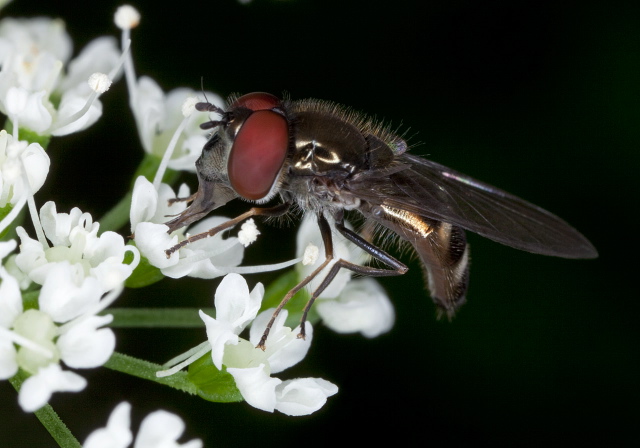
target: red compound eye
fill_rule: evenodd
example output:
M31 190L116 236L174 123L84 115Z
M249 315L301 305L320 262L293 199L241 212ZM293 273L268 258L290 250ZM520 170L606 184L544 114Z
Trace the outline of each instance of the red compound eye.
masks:
M238 194L246 199L257 200L264 198L269 192L277 177L286 157L289 139L287 121L282 115L268 110L259 110L250 115L237 133L228 161L228 174L231 185Z
M245 107L251 110L255 111L272 109L280 104L280 99L271 94L263 92L254 92L242 96L235 101L231 106L231 109L239 107Z

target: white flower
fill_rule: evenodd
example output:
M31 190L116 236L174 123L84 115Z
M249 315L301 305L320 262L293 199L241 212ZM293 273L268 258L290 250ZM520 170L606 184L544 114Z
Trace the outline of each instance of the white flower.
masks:
M306 415L310 414L320 409L326 403L326 398L337 393L338 389L336 385L320 378L303 378L296 380L289 380L285 381L278 386L276 390L276 409L284 414L293 416Z
M81 212L78 208L73 208L70 213L57 213L55 203L49 201L41 207L40 216L44 233L54 247L49 247L46 241L32 240L21 226L16 229L21 240L20 253L15 257L16 265L36 283L43 285L50 272L57 264L65 263L69 265L68 274L70 278L66 279L80 291L97 288L101 294L120 286L131 274L139 262L139 252L135 247L125 244L124 239L118 233L106 231L98 237L99 223L93 222L90 214ZM134 261L125 265L124 260L127 252L131 252Z
M52 393L63 391L79 391L85 387L86 381L75 373L63 371L59 365L60 361L73 368L93 368L104 364L113 353L115 346L115 337L111 329L101 327L112 322L112 315L96 316L100 312L109 306L121 292L121 286L103 297L96 283L94 288L77 288L73 282L71 268L68 263L57 263L52 269L39 294L39 309L23 310L19 286L15 279L0 266L0 379L9 378L17 372L18 367L31 375L25 382L19 393L19 402L25 411L29 412L39 409L48 401Z
M225 239L219 234L189 244L167 258L165 251L175 245L185 237L180 229L169 236L167 226L161 223L167 221L167 216L179 213L185 209L185 202L176 202L169 207L168 200L177 196L167 184L160 184L158 192L146 178L139 176L134 186L130 215L132 231L135 235L136 246L151 264L159 268L164 275L174 278L179 278L187 275L198 278L214 278L225 274L229 271L218 267L230 268L237 266L242 262L244 249L236 237L229 237ZM228 219L221 217L211 217L201 221L188 230L194 234L206 231ZM183 184L178 192L179 197L189 196L189 189Z
M361 332L365 337L372 338L389 331L392 327L395 319L394 309L387 294L377 281L371 278L355 279L348 283L335 300L320 300L316 302L316 310L326 325L333 330L340 333L348 333Z
M80 376L72 372L62 370L58 364L52 364L42 368L34 375L25 380L20 391L18 400L20 405L25 412L32 412L37 410L46 404L54 392L78 392L86 387L86 380Z
M180 447L189 448L199 448L203 446L201 440L195 439L180 445L177 440L185 430L185 423L176 415L160 409L148 415L142 422L133 448L176 448ZM88 436L82 448L125 448L131 445L133 438L130 428L130 419L131 405L125 401L114 407L106 427L95 430Z
M271 328L265 351L256 347L273 313L274 309L266 310L255 319L251 327L249 342L238 336L247 323L255 317L264 290L260 284L250 293L243 278L235 274L229 274L223 279L216 292L215 302L217 311L215 319L200 311L200 315L205 323L213 362L220 370L223 364L233 377L240 392L247 403L259 409L271 412L278 410L288 415L307 415L320 409L326 402L327 397L337 393L337 386L322 379L310 378L301 378L283 382L279 379L271 377L271 373L278 373L300 362L306 356L313 336L311 324L306 323L306 339L298 338L299 329L292 330L284 325L287 314L286 310L281 311Z
M49 171L50 159L40 144L16 140L4 130L0 130L0 209L9 204L14 205L28 194L34 194L42 187Z
M17 280L6 271L4 267L0 265L0 380L12 377L18 370L18 365L16 357L17 352L15 348L10 330L15 320L23 311L22 299L19 286ZM0 243L0 262L10 252L16 248L16 241L12 240Z
M386 293L376 280L370 278L351 280L352 271L342 268L331 283L319 297L315 304L316 310L327 326L335 331L342 333L350 333L359 332L369 338L377 336L390 330L394 323L395 315L393 307ZM364 264L369 258L365 253L334 230L332 225L334 252L334 260L309 284L312 292L324 278L333 264L340 258L358 264ZM303 221L297 236L297 253L306 253L309 244L321 246L320 252L324 252L322 240L316 221L307 216ZM324 257L320 257L314 263L298 266L299 278L303 279L319 266L324 261Z
M182 107L186 100L198 95L194 90L186 88L175 89L165 94L153 79L144 76L130 84L137 90L132 96L132 107L142 145L146 153L162 157L174 133L185 117ZM201 153L203 147L207 140L206 134L200 129L199 124L204 121L201 115L192 114L188 119L186 126L178 141L168 165L171 169L180 170L195 171L195 163ZM222 108L224 103L218 95L207 91L206 98Z
M89 87L87 81L94 72L110 73L111 80L116 76L121 54L117 48L115 38L101 37L89 43L73 61L69 62L72 51L72 43L62 21L45 18L23 19L4 18L0 23L0 63L2 67L0 74L0 109L17 125L44 135L64 135L84 129L94 123L102 114L102 107L94 90ZM68 63L67 73L63 72Z
M240 339L238 335L257 316L265 289L259 282L250 293L246 281L239 274L228 274L221 282L216 291L214 302L216 309L216 319L212 318L201 311L200 314L207 327L207 336L212 348L212 359L214 364L218 369L222 369L222 360L226 344L237 345Z
M19 270L42 287L39 292L37 309L24 310L18 280L0 265L0 380L14 376L19 368L31 375L20 388L19 403L27 413L39 409L48 401L52 393L62 391L79 391L85 387L86 381L75 373L61 370L60 361L73 368L93 368L104 364L114 352L115 336L112 330L104 327L112 321L112 315L99 316L121 293L124 281L139 263L139 252L132 246L125 247L123 237L111 232L97 236L99 225L93 222L90 215L75 208L68 214L56 212L55 203L49 202L41 208L40 221L33 222L42 241L32 240L22 227L16 228L21 240L20 253L13 258L16 266L11 270ZM0 244L0 259L13 250L16 245L14 241ZM124 260L127 250L133 254L132 264L125 264ZM54 246L49 247L45 235Z

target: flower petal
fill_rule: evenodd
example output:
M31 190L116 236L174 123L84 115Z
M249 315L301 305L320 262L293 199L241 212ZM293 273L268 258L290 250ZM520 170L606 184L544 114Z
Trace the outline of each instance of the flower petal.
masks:
M376 280L369 278L363 278L349 282L336 300L320 300L316 305L316 309L326 325L333 330L340 333L348 333L361 332L365 337L373 338L390 330L394 324L395 314L393 306L386 293Z
M59 364L52 364L42 368L34 375L28 378L23 384L20 391L18 400L20 405L25 412L32 412L38 410L47 403L54 392L78 392L86 387L87 381L82 377L70 371L63 371Z
M0 380L4 380L10 378L17 373L18 369L17 358L17 353L13 341L8 338L3 337L2 331L8 331L0 329Z
M147 258L150 264L161 269L166 269L179 263L179 253L175 253L168 259L164 250L173 246L178 243L178 237L169 235L167 226L163 224L155 224L148 222L142 222L135 226L136 245L142 255Z
M222 369L222 360L224 356L226 345L238 345L239 339L231 324L226 321L212 318L200 310L199 314L205 324L206 328L207 337L211 346L211 354L214 365L220 370Z
M259 366L254 368L247 368L243 369L237 368L228 368L227 371L233 376L237 386L243 397L249 405L268 412L273 412L276 405L276 388L282 381L276 378L271 378L264 363Z
M287 415L295 416L308 415L320 409L326 402L327 397L331 396L337 393L338 387L330 382L320 378L302 378L298 379L285 381L276 388L276 397L277 403L275 409Z
M0 267L0 327L7 328L11 328L13 321L23 312L22 298L19 286L18 281L1 266Z
M250 294L245 278L238 274L232 273L225 276L217 288L215 296L216 319L230 323L237 335L244 329L247 324L255 318L259 310L264 292L264 287L259 282Z
M136 226L141 222L150 221L155 214L158 204L158 194L151 182L143 176L138 176L135 182L132 194L132 199L130 213L131 230L134 234Z
M131 405L126 402L122 402L115 407L110 416L106 427L95 430L88 436L82 448L125 448L129 446L133 438L130 428L130 417Z
M92 277L85 277L78 286L74 280L73 267L66 262L52 263L42 287L39 298L40 310L50 315L55 322L61 323L66 322L84 313L99 302L103 291L97 279Z
M185 424L181 418L174 414L163 410L150 413L142 422L133 448L181 447L197 448L202 447L202 441L196 439L184 444L179 444L175 441L181 436L185 429Z
M67 75L60 85L60 90L67 91L79 85L85 84L91 75L96 72L105 73L109 73L116 65L120 57L120 52L117 47L117 40L111 36L103 36L90 41L72 61L68 64Z
M91 316L84 319L79 323L71 326L67 331L58 338L57 343L62 359L69 367L76 368L91 368L101 366L110 358L115 348L115 336L113 332L110 328L98 328L112 322L112 315L105 316Z

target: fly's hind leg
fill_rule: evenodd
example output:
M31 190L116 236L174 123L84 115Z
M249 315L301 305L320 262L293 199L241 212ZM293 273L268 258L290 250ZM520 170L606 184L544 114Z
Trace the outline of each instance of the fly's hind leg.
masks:
M301 320L299 338L305 339L305 325L308 313L317 297L326 289L336 276L342 267L358 274L377 277L402 275L408 271L407 266L345 226L342 213L336 219L336 228L343 236L378 260L390 267L392 269L385 269L359 265L355 264L343 259L337 260L320 284L313 292L311 297L305 306ZM319 226L325 249L325 261L297 285L288 292L274 312L257 346L264 350L267 338L271 328L281 310L296 293L314 279L334 258L331 229L327 220L320 212L317 217Z

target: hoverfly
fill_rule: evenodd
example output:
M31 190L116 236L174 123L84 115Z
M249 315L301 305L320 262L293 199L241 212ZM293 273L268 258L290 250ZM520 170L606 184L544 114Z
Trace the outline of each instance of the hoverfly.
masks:
M325 249L325 262L283 298L258 346L264 348L271 324L286 302L325 268L333 258L332 232L328 220L332 219L338 232L387 268L357 265L342 259L336 261L309 299L302 317L303 324L312 304L343 267L360 275L381 276L402 275L408 270L407 266L374 244L370 232L357 233L344 225L345 212L354 211L361 214L369 231L376 226L391 231L410 244L421 259L429 292L440 313L451 317L464 302L469 279L469 250L464 231L468 230L514 248L540 254L569 258L596 258L598 252L585 237L560 218L513 195L436 163L407 153L407 143L388 129L340 105L320 100L282 100L268 93L257 92L229 99L229 106L224 110L210 103L197 103L197 110L217 113L221 118L201 124L201 129L218 129L206 144L196 164L199 186L186 210L167 223L171 231L199 220L211 211L238 197L256 204L249 211L205 233L192 236L166 251L168 256L188 243L223 231L252 216L280 217L296 208L316 214ZM275 205L267 207L260 206L277 197L281 200ZM305 337L302 324L300 337Z

